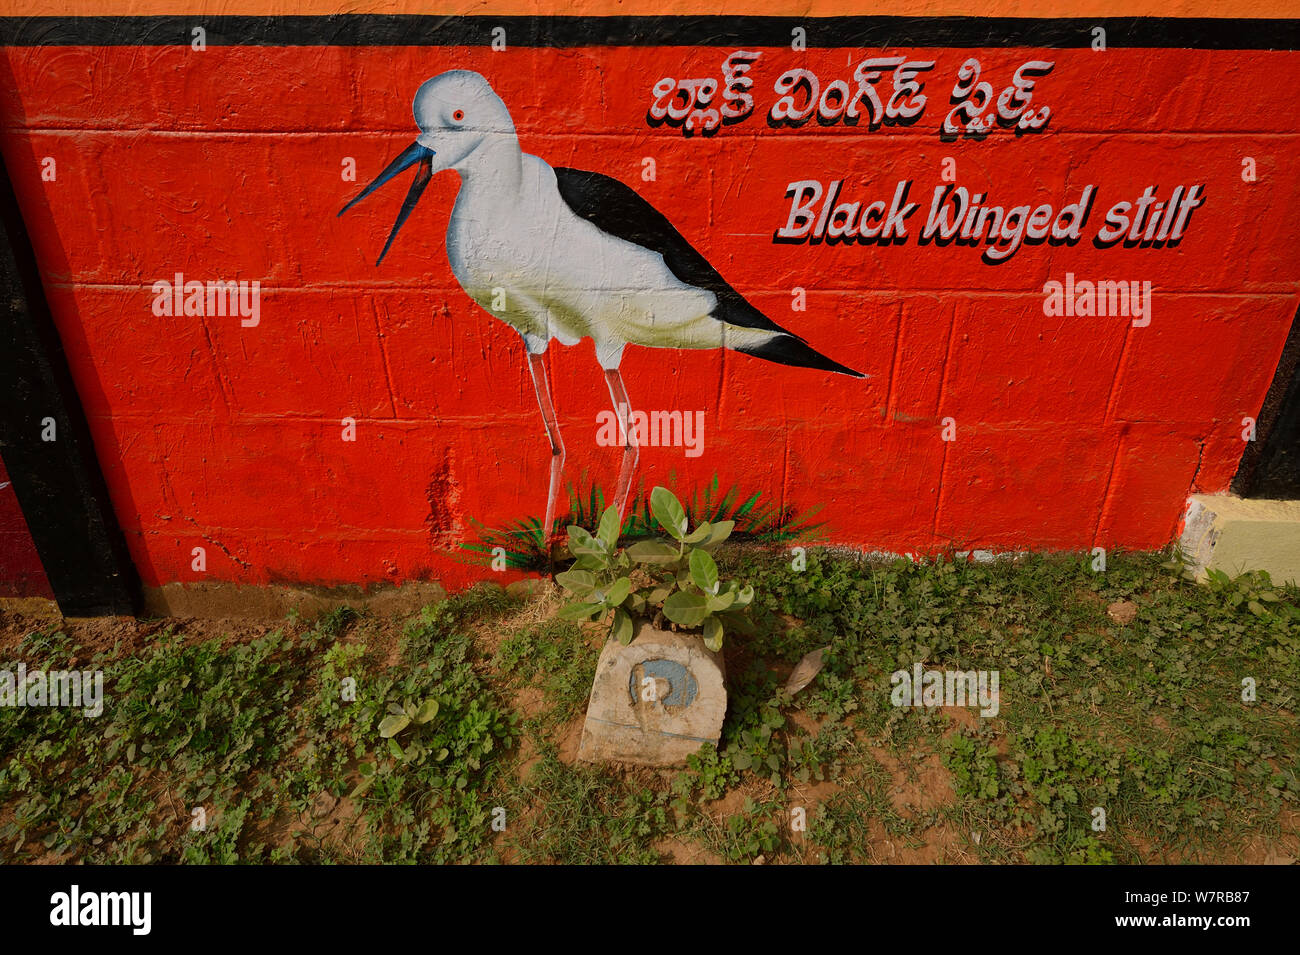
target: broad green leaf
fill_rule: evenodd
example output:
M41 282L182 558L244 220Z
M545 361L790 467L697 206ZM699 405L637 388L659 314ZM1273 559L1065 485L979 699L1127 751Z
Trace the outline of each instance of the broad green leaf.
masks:
M688 544L699 544L708 539L711 533L712 527L710 523L706 521L700 525L688 535L683 538L684 542Z
M672 563L679 558L678 549L663 541L640 541L628 547L626 553L632 559L640 563L653 564Z
M720 620L728 630L751 636L756 632L755 626L746 613L737 611L734 607L730 610L719 614Z
M568 545L570 553L577 557L584 555L593 555L604 558L608 556L609 549L601 539L594 537L582 527L577 525L569 525L568 530L569 540Z
M737 608L742 608L748 606L752 601L755 595L754 588L748 584L737 592L735 604Z
M371 763L365 762L358 765L358 772L363 777L369 777L375 775L375 766Z
M613 582L609 587L605 594L604 602L607 607L615 607L622 604L629 594L631 590L631 582L629 578L625 577L621 577Z
M403 749L396 739L391 738L387 740L390 753L394 758L400 759L404 759L404 751Z
M689 559L689 565L691 577L695 584L703 591L710 594L716 594L718 589L718 571L715 561L708 552L701 549L696 549L691 552Z
M585 570L571 569L563 573L557 575L555 579L562 587L580 597L584 597L591 593L596 585L596 580L593 574Z
M624 601L623 608L631 615L640 615L646 613L647 603L645 596L639 593L633 593Z
M560 619L578 621L589 619L594 614L604 609L602 603L575 603L562 606L557 614Z
M656 486L651 493L651 511L656 520L673 538L680 540L684 537L687 523L685 512L677 498L672 492L661 486Z
M571 525L567 526L568 541L570 545L589 545L592 539L592 535L583 527L576 525Z
M734 529L735 521L721 521L710 525L710 533L708 537L700 546L707 549L711 549L719 545L728 539Z
M381 738L390 739L395 736L409 725L411 721L409 717L404 714L399 715L391 715L387 716L381 721L379 729Z
M588 555L594 556L600 559L600 567L606 567L609 557L603 541L592 537L588 541L580 544L570 543L569 548L570 553L577 557Z
M720 620L714 616L709 616L704 620L703 631L703 642L708 649L714 652L720 651L723 643L724 629Z
M612 550L617 542L621 526L618 510L615 505L610 505L604 512L599 523L597 534L598 538L605 544L608 550Z
M611 635L623 645L629 644L633 638L633 622L630 616L620 608L614 611L613 620L611 628Z
M665 601L671 592L671 588L666 586L661 586L652 589L646 597L647 603L652 605L659 606Z
M717 595L709 594L706 595L706 605L710 613L716 613L724 611L730 608L736 599L736 595L733 591L728 591Z
M436 699L428 699L419 707L414 717L414 723L421 725L426 724L436 716L439 709L439 705Z
M683 591L679 591L669 596L663 606L663 612L668 619L684 627L697 627L704 620L708 613L704 595Z

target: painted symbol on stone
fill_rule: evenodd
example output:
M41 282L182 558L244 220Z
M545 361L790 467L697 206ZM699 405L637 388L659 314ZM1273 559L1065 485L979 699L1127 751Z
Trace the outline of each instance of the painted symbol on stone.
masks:
M653 659L641 662L632 668L629 679L629 692L634 706L649 702L655 702L662 705L667 712L673 713L685 708L693 703L698 693L697 681L687 668L678 662L664 659ZM647 694L648 681L653 681L653 694Z

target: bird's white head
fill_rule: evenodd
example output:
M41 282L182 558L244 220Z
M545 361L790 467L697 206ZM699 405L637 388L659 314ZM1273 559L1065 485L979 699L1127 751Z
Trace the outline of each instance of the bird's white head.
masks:
M415 206L433 174L444 169L462 169L476 153L488 146L505 146L517 152L518 144L513 122L505 104L482 75L468 70L451 70L425 81L416 92L413 104L414 117L420 132L415 141L397 157L359 194L339 211L340 216L405 169L420 164L392 230L376 265L382 262L399 230Z
M432 171L457 167L485 143L502 138L516 139L515 128L507 107L482 75L469 70L452 70L427 80L416 92L413 104L414 119L421 132L415 142L435 152Z

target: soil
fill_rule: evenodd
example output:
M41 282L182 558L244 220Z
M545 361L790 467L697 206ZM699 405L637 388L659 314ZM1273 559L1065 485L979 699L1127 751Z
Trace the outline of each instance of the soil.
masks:
M153 645L169 630L181 635L184 645L196 645L215 639L225 646L248 642L267 633L271 627L238 619L171 618L165 619L140 619L129 617L75 618L64 617L56 611L33 613L19 612L0 604L0 652L15 649L30 632L61 630L83 648L85 660L101 652L124 655L130 655ZM285 624L285 629L293 629L292 625Z
M1138 612L1138 606L1133 601L1117 601L1107 605L1107 614L1110 619L1121 626L1127 626L1135 620Z

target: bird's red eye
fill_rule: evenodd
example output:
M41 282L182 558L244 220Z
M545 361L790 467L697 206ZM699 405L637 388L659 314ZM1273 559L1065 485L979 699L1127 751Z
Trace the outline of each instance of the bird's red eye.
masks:
M463 110L457 109L453 114L453 118L457 123L463 120L465 115Z

